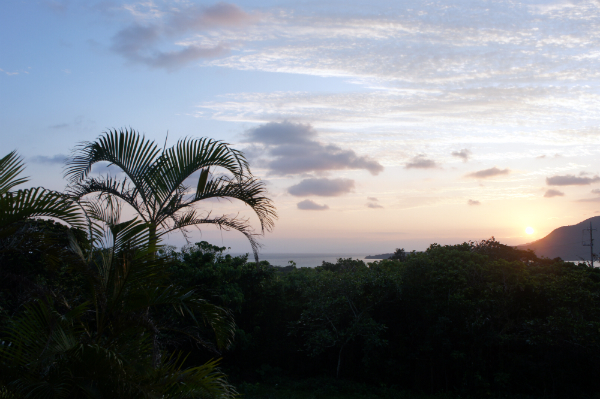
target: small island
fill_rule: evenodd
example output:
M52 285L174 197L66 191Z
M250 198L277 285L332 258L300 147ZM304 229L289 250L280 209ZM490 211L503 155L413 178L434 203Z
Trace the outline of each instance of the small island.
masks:
M385 254L373 255L369 255L364 258L366 259L390 259L388 258L392 257L393 253L387 253Z

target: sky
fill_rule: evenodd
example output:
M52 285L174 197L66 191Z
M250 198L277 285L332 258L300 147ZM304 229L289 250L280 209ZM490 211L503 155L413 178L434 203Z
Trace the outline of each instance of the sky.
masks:
M600 1L384 1L159 1L8 0L0 2L0 119L3 153L16 149L26 161L29 185L64 190L63 163L78 143L93 140L109 129L132 128L160 143L171 145L182 137L208 137L225 141L246 154L255 175L263 180L279 214L274 229L261 239L264 253L383 253L399 248L422 250L432 243L451 244L494 237L505 244L518 245L543 237L559 226L575 224L600 212ZM242 253L251 249L241 234L204 228L191 234L192 241L206 240ZM258 228L257 218L241 203L211 202L199 205L207 211L241 215ZM175 246L186 243L180 234L172 234L167 241Z

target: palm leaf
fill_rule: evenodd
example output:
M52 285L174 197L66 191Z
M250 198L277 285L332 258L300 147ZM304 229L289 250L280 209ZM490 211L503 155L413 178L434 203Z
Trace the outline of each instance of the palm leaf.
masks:
M69 186L68 191L70 195L76 198L82 198L87 195L96 193L98 198L109 196L117 197L131 206L146 220L148 215L143 205L139 200L138 196L139 192L135 186L130 184L127 178L120 180L107 176L103 176L98 178L89 178Z
M171 196L183 183L190 175L199 170L213 166L223 168L232 174L237 178L241 178L247 171L249 174L249 165L241 152L230 147L224 142L207 138L195 139L186 138L178 141L176 145L165 150L157 160L149 175L153 182L161 205L165 204Z
M210 217L198 217L196 209L189 209L187 212L178 214L172 216L173 224L170 229L165 231L163 234L176 230L181 230L191 226L196 226L204 224L214 225L225 231L235 230L243 234L248 240L251 246L256 263L259 261L258 252L260 245L256 239L260 234L254 233L252 227L248 224L248 220L224 215L212 218Z
M217 367L221 359L212 360L200 366L187 369L183 369L183 367L186 357L179 353L165 358L161 365L154 371L150 377L156 385L164 387L165 398L217 398L228 399L238 397L234 387L227 382L226 375L219 371Z
M16 153L16 151L13 151L0 159L0 195L3 195L7 193L14 187L20 184L27 182L29 178L20 178L16 177L24 170L24 165L21 158Z
M0 229L4 229L12 224L25 219L33 217L52 217L57 218L75 227L84 227L84 219L77 204L68 196L57 192L38 187L29 189L19 190L15 192L10 192L0 197Z
M87 178L93 165L98 162L106 161L119 167L134 184L146 204L152 199L152 192L147 180L149 169L156 159L160 151L154 141L148 140L132 129L123 129L119 131L112 129L102 135L94 142L84 142L76 149L73 159L68 162L64 175L73 183L78 183Z
M255 178L245 178L241 180L230 179L226 177L222 177L206 182L201 185L203 189L196 192L192 200L187 204L192 204L206 199L213 198L236 199L241 201L253 209L259 218L262 232L266 231L271 231L274 226L274 222L277 218L276 210L271 199L265 196L266 190L264 183L260 180Z

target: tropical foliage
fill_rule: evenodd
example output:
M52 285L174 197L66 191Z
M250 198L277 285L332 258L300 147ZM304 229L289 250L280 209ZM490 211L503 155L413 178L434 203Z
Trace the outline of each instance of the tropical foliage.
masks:
M28 218L44 216L57 218L76 227L82 224L83 220L77 204L66 195L40 187L26 189L12 190L17 186L27 182L28 178L19 176L25 168L21 158L13 151L0 159L0 237L5 238L11 236L16 230L16 224Z
M25 304L23 312L9 324L0 351L1 379L12 394L30 398L126 397L137 398L166 397L233 397L235 393L223 374L216 369L217 361L211 361L195 367L184 367L186 356L179 352L167 353L160 349L159 332L168 326L161 325L155 315L160 308L173 307L178 314L209 325L215 333L218 347L226 348L231 342L234 325L228 311L197 297L192 290L184 290L168 282L166 272L166 258L155 256L148 243L148 229L145 224L134 219L119 224L119 210L95 205L87 209L94 222L91 239L92 245L87 251L71 237L72 250L77 259L71 262L72 271L85 278L79 297L69 298L57 294ZM206 342L192 327L182 333L200 343ZM103 222L106 230L99 236L102 226L97 222Z
M267 263L256 264L225 254L226 249L201 243L180 253L171 277L183 284L187 281L216 296L220 303L233 308L237 326L235 344L224 359L224 367L249 397L326 397L404 397L397 392L405 390L430 394L446 392L448 397L477 398L485 397L556 398L566 397L591 398L600 390L600 385L595 376L600 370L600 270L555 259L542 259L527 251L520 251L492 240L449 246L432 245L425 253L407 253L403 260L383 260L366 265L361 261L344 259L312 268L271 268ZM374 386L372 395L354 393L339 387L353 385L347 380ZM333 383L341 360L339 377L347 382ZM303 383L321 378L311 390ZM383 386L397 388L374 394Z
M185 234L187 228L204 224L214 225L225 230L237 230L248 238L258 262L258 244L256 236L247 219L226 215L213 216L210 211L200 211L194 206L203 200L212 199L238 200L250 207L258 217L261 227L261 234L272 229L276 215L275 209L266 193L264 183L252 175L249 165L242 153L223 142L206 138L198 139L181 139L172 147L162 149L153 141L147 139L132 129L110 130L93 142L81 143L66 170L66 176L71 182L70 193L79 198L95 193L98 197L109 196L120 200L133 208L150 229L149 239L152 245L158 236L178 229ZM92 166L99 162L107 162L119 168L127 176L121 180L110 176L90 177ZM197 170L199 174L194 185L188 185L188 181Z

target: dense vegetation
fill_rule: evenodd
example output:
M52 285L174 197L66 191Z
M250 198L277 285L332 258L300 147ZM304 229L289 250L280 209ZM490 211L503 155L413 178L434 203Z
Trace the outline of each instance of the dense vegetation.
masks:
M275 267L266 262L248 262L248 256L230 256L225 248L201 242L178 249L161 245L162 233L198 223L210 223L242 232L257 249L246 219L201 217L191 205L206 198L231 196L249 205L267 230L277 215L260 182L252 177L240 154L217 142L181 141L168 162L155 145L130 132L111 132L102 146L87 143L71 172L76 175L68 195L41 189L16 190L23 165L14 152L0 159L0 398L230 398L241 392L249 398L502 398L600 398L600 269L548 259L489 240L450 246L431 245L424 253L407 253L398 249L392 258L367 264L360 260L344 259L310 268ZM92 164L102 159L122 166L135 184L86 177ZM137 205L138 218L120 221L122 203ZM193 195L182 182L197 170L201 171ZM219 162L234 175L230 177L208 173ZM204 162L193 157L196 146L207 144ZM49 220L33 219L38 216L51 216L69 223L71 227ZM222 152L229 156L227 163L217 159Z
M600 382L596 377L600 369L600 270L557 260L540 259L530 252L516 250L492 240L451 246L432 245L425 253L409 254L402 260L383 260L366 265L361 261L346 259L312 268L273 267L266 262L248 262L247 257L227 255L226 249L203 242L185 247L180 251L165 246L159 253L170 285L194 292L219 307L231 309L236 323L234 344L223 353L222 369L247 397L397 398L430 395L437 397L593 397L600 389ZM44 266L48 262L33 251L30 255L14 253L2 257L3 268L12 265L12 275L22 274L22 283L3 286L2 307L5 315L15 317L36 297L50 289L54 295L74 296L80 283L77 276ZM191 321L166 308L154 314L158 324L169 327L159 333L164 351L190 353L185 362L188 367L200 365L215 357L217 349L176 333L194 327ZM61 231L54 223L38 222L48 226L50 232ZM452 396L437 396L444 392Z
M338 377L360 383L428 393L444 391L467 397L527 395L533 397L586 397L600 391L600 382L596 377L600 369L600 270L561 261L537 258L533 253L514 249L492 240L449 246L432 245L425 253L409 254L402 260L384 260L366 265L361 261L341 258L336 264L327 263L315 268L274 268L265 263L249 263L243 258L224 255L223 249L200 243L177 254L171 278L199 289L233 311L237 325L235 345L225 356L226 368L236 381L251 383L284 381L288 378Z

